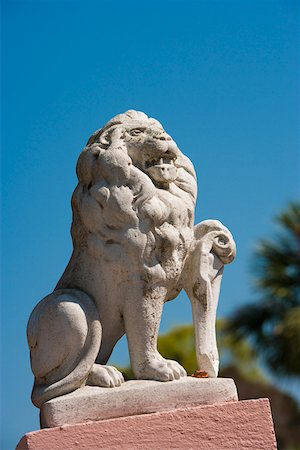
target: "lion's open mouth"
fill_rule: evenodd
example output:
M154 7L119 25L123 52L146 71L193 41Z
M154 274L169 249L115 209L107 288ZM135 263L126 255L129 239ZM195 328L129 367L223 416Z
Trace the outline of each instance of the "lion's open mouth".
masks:
M177 169L175 165L176 157L175 155L166 153L155 158L150 158L144 162L144 170L150 177L154 183L158 183L163 185L167 185L174 181L177 176Z
M176 157L172 155L165 155L167 154L164 155L157 158L147 160L145 163L145 169L147 169L153 167L161 167L165 165L173 165L174 167L175 163Z

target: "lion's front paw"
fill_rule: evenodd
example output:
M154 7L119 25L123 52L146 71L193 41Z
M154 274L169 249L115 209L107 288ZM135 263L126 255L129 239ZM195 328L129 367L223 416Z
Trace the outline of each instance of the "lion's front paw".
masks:
M98 364L94 364L92 370L89 375L87 382L88 386L89 385L104 387L116 387L121 385L124 381L123 375L114 367L105 365L103 366Z
M146 364L143 364L143 367L137 375L137 379L147 379L161 381L171 381L176 379L180 379L181 377L185 377L187 374L184 368L177 362L173 360L167 360L163 358L157 358L147 362Z

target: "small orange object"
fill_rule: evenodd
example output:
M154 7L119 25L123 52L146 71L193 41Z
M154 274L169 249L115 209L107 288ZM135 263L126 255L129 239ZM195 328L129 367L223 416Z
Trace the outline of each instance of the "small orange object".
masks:
M195 370L195 372L191 375L192 377L201 378L208 378L208 373L203 370Z

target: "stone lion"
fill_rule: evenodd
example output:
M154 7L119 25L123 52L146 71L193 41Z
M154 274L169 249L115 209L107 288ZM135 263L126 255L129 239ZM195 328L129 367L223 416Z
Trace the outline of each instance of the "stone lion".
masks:
M218 355L215 338L215 314L223 265L231 261L235 254L235 246L231 234L220 222L209 220L194 227L194 212L197 188L196 177L192 163L180 150L158 121L141 112L130 110L111 119L104 127L93 134L79 157L77 165L78 184L72 196L73 223L71 231L74 249L71 258L55 289L35 307L28 322L27 333L31 357L31 365L35 378L31 401L38 407L50 399L73 391L85 385L115 387L123 383L123 376L117 369L106 364L117 341L126 333L132 369L137 379L169 381L186 376L185 370L176 361L164 359L157 350L157 339L163 304L172 299L184 288L191 299L193 312L199 368L207 371L210 376L218 376Z

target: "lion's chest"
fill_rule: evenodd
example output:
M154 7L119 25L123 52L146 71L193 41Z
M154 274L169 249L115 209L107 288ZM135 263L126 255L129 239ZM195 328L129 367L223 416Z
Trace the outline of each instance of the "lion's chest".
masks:
M192 231L188 228L178 228L169 223L165 223L155 231L155 244L154 251L155 257L163 269L167 278L170 279L176 278L180 275L187 253L189 249L192 237Z
M178 198L166 191L161 193L147 207L148 219L147 243L144 255L144 259L147 267L160 267L160 274L161 279L170 280L176 280L180 276L185 259L190 246L193 234L192 228L193 214L188 205ZM151 216L154 211L156 213Z

